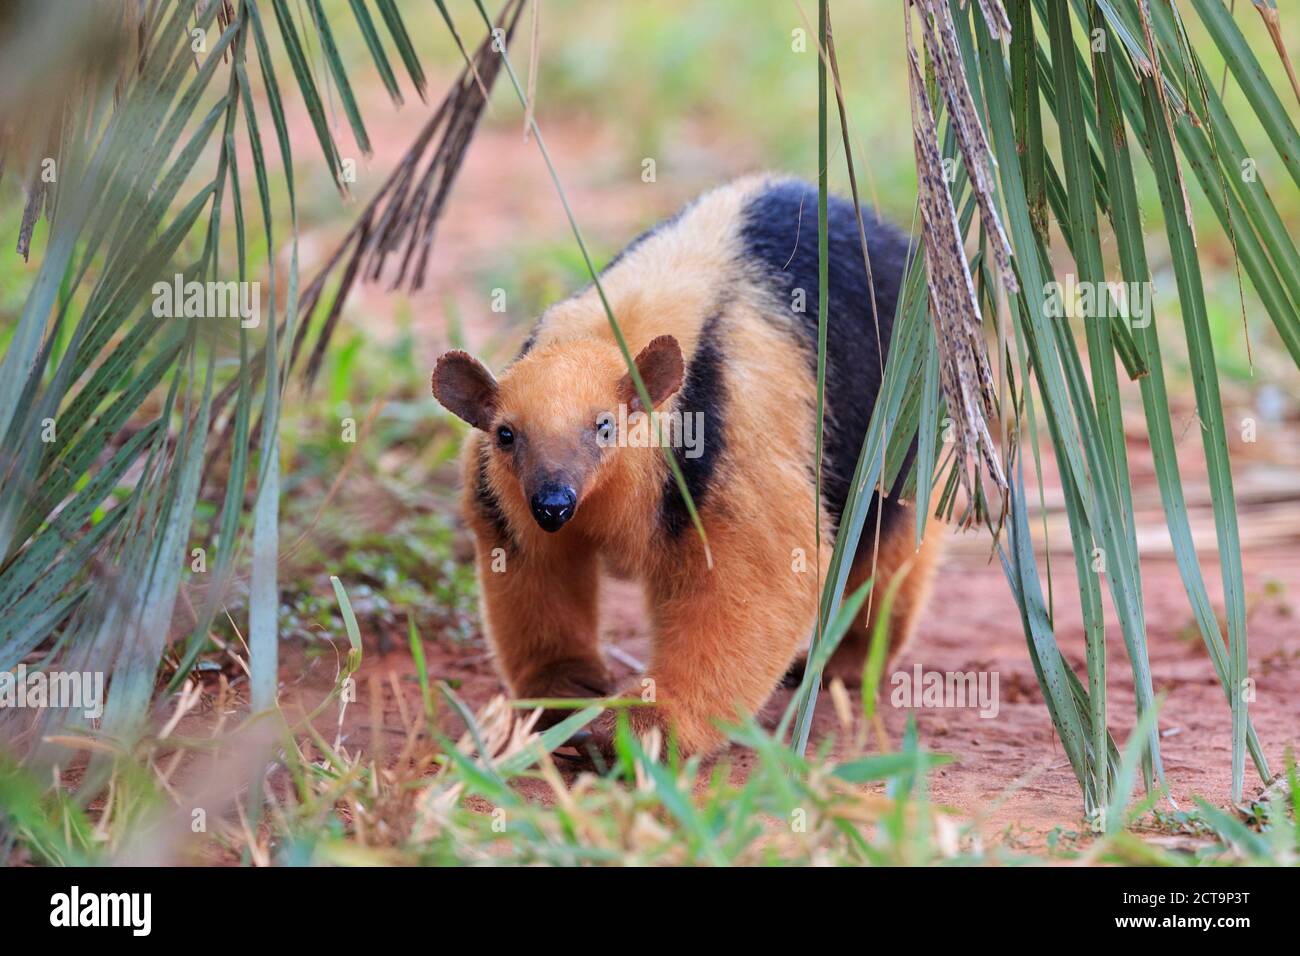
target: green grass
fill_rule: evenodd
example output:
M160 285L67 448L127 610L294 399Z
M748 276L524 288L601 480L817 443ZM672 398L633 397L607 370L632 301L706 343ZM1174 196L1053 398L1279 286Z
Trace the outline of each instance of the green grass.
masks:
M275 776L269 816L256 832L230 803L235 794L209 790L202 799L186 793L188 776L201 778L210 761L235 761L250 744L245 727L211 738L146 739L114 763L114 801L94 816L8 759L0 759L0 807L11 833L5 861L52 864L124 861L304 865L1010 865L1064 861L1175 866L1294 864L1300 859L1300 830L1284 787L1235 816L1200 802L1195 810L1170 814L1143 802L1124 816L1128 825L1101 837L1058 826L1038 853L1026 853L1013 827L991 842L978 825L930 799L928 773L948 759L922 750L910 723L896 752L837 762L827 757L829 739L807 760L752 723L732 729L730 738L756 753L754 767L738 782L725 761L702 771L699 760L659 762L622 727L615 764L603 773L562 777L549 751L600 711L589 707L545 735L518 735L514 725L527 717L498 697L473 716L446 684L425 688L426 720L411 719L397 759L380 768L352 743L332 744L329 731L289 727L277 716L281 772ZM355 649L333 692L316 711L324 728L343 706L345 682L361 663L359 633L349 597L335 578L336 610ZM1166 847L1140 839L1143 833L1187 837ZM1121 776L1133 782L1139 748L1130 748ZM467 718L466 730L454 741L447 730L453 714ZM842 722L837 735L851 740L862 731ZM204 810L203 827L191 827L196 806ZM410 641L420 660L421 637L412 629Z
M398 294L395 327L378 336L350 309L312 392L300 390L287 358L299 292L299 234L332 235L357 212L333 190L337 164L373 131L374 104L399 90L413 109L412 77L427 69L434 102L463 61L433 3L401 8L417 49L399 50L395 21L364 35L347 0L247 8L237 27L208 34L226 50L194 72L179 19L159 29L158 69L129 84L112 127L96 111L62 175L60 216L36 226L32 264L0 255L0 340L7 370L0 420L14 456L0 493L0 651L9 666L49 637L100 649L126 635L144 658L120 658L105 741L116 753L65 787L10 763L0 764L0 852L41 862L121 861L173 801L159 768L219 748L238 757L243 738L199 742L150 738L141 717L158 690L152 663L222 669L243 639L252 644L253 709L272 721L280 641L306 641L308 655L366 634L464 643L475 633L474 579L452 514L459 426L431 413L413 302ZM1029 298L1013 299L1007 352L995 363L1017 371L1005 417L1058 456L1078 556L1101 543L1112 557L1113 591L1145 721L1121 756L1107 735L1100 585L1077 563L1092 640L1087 688L1060 656L1027 529L1031 516L1020 459L1005 458L1013 511L1001 554L1046 697L1098 836L1064 821L1048 855L1105 862L1295 862L1294 791L1253 807L1243 803L1245 753L1258 754L1241 702L1234 705L1233 813L1202 804L1176 817L1146 801L1124 810L1138 778L1157 786L1159 765L1119 409L1140 393L1195 623L1226 686L1246 675L1245 612L1221 394L1295 390L1298 372L1281 339L1300 202L1276 139L1290 122L1256 110L1238 82L1229 82L1224 105L1271 193L1241 192L1264 254L1242 247L1248 273L1277 285L1269 308L1248 279L1243 302L1253 356L1248 358L1232 251L1215 219L1224 199L1185 162L1204 134L1186 124L1164 137L1153 88L1123 60L1067 63L1093 4L1021 3L1034 28L1063 125L1046 109L1027 149L1022 86L1007 83L1001 51L969 4L958 21L965 68L998 158L997 211L1008 226L1022 283L1067 271L1157 279L1157 328L1130 341L1118 330L1047 324ZM611 774L581 778L555 810L519 794L556 777L494 747L490 762L443 738L459 702L429 693L425 727L414 721L397 768L381 767L323 731L279 726L281 759L290 779L259 832L226 813L208 840L179 840L163 849L225 862L974 863L1021 861L927 799L928 756L911 728L894 752L837 763L821 750L804 760L816 682L798 699L795 751L781 733L739 727L734 738L759 756L749 778L650 761L629 737ZM668 2L650 8L556 2L544 8L537 125L573 136L597 127L612 144L587 181L632 182L647 155L680 196L751 167L779 168L822 180L822 194L849 191L844 154L817 69L816 6ZM910 223L918 178L897 93L907 60L899 11L847 6L835 13L838 59L861 198ZM915 430L932 441L942 408L935 337L919 271L914 273L860 472L869 488ZM643 221L578 244L519 235L464 281L479 294L506 289L513 316L531 315L582 283ZM273 279L274 317L292 319L277 335L214 334L197 323L153 329L144 319L149 279L174 272ZM1202 408L1229 611L1219 622L1190 548L1168 421L1171 403L1194 391ZM194 540L208 543L212 591L197 589L192 632L163 647ZM234 455L220 461L214 492L198 495L225 386L232 387ZM1051 235L1039 233L1025 184L1049 167L1062 176ZM123 569L129 599L119 606L86 586L90 556ZM987 236L968 235L983 310L998 316ZM1097 93L1131 131L1128 142L1090 133L1083 119ZM1226 61L1200 18L1188 19L1188 38L1216 84ZM1237 18L1274 89L1287 90L1258 24L1244 9ZM516 135L523 115L513 90L497 90L486 123ZM1192 853L1141 843L1133 823L1204 841ZM843 621L842 582L832 566L820 616L832 634ZM0 185L0 231L14 236L22 208L9 179ZM32 428L48 412L78 441L45 448ZM1184 226L1172 168L1179 149L1198 230ZM48 634L24 632L56 597L72 603ZM468 41L478 37L478 3L447 5ZM474 721L470 740L497 739L505 718L496 710ZM523 325L498 328L486 353L508 356ZM953 190L964 233L974 218L964 171ZM67 307L48 357L38 353L51 308ZM1114 350L1149 369L1137 384L1117 377ZM1173 23L1158 7L1157 40L1180 63ZM84 163L97 143L132 186ZM522 75L529 49L522 28L510 52ZM1108 207L1087 187L1094 153ZM106 783L112 773L114 801L83 809ZM365 479L328 498L344 470ZM39 362L30 397L17 371ZM344 440L345 419L364 431L366 441ZM489 807L506 811L505 830L493 830ZM952 506L943 485L931 505Z

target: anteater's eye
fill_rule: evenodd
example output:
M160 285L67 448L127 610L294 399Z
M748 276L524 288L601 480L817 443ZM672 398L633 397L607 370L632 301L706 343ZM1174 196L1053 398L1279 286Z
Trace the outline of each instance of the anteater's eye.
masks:
M606 414L598 418L595 426L598 443L603 445L611 442L614 436L615 428L615 422L611 415Z
M499 446L504 448L512 445L515 437L512 430L507 426L499 426L496 433Z

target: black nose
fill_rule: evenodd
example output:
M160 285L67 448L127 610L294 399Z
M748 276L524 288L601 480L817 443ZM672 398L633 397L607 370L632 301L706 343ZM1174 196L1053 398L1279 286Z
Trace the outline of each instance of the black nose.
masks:
M576 504L576 494L571 487L548 483L532 496L530 503L532 512L540 527L549 532L555 532L572 517Z

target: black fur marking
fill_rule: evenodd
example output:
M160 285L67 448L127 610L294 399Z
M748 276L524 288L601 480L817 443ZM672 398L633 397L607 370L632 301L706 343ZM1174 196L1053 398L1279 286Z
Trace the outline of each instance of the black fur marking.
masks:
M703 508L725 447L724 410L726 400L723 350L719 341L720 313L715 313L705 321L695 350L688 365L683 388L675 407L683 415L699 413L703 426L701 454L694 458L687 458L677 450L673 451L685 479L686 486L698 511ZM690 515L673 475L670 471L665 480L661 497L660 520L670 537L676 537L692 526Z
M837 197L828 197L828 266L826 419L822 486L828 510L837 524L844 509L857 459L875 404L907 262L908 238L864 207L863 220L872 270L869 284L853 202ZM799 181L780 181L748 201L742 217L742 237L746 258L777 299L776 308L792 310L795 290L804 289L804 311L797 315L815 376L819 301L818 263L817 188ZM887 506L882 517L882 531L888 528L902 509ZM901 471L899 488L908 473L913 449ZM874 288L876 308L873 316L870 292ZM873 505L868 527L875 527ZM880 321L878 349L875 318Z
M481 516L491 524L499 540L506 544L513 544L513 537L507 520L498 500L490 487L487 477L488 456L490 452L486 443L480 445L479 451L474 493L476 503Z
M535 344L541 323L539 320L530 331L516 356L515 360L522 358L529 353Z

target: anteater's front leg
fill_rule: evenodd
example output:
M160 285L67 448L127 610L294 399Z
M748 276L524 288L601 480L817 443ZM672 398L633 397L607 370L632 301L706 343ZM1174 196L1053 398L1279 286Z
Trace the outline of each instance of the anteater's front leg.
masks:
M654 634L653 659L642 686L633 696L654 697L652 706L634 706L628 711L632 730L641 736L653 726L675 739L680 754L711 752L725 740L718 726L757 712L771 694L807 638L816 615L815 561L789 545L794 536L775 534L762 541L748 534L735 537L711 536L715 563L714 569L678 565L650 582L647 595ZM598 740L605 745L613 731L613 713L607 713L592 727Z
M486 626L500 672L515 698L575 698L607 696L613 685L598 650L596 561L588 549L558 548L527 551L505 546L489 533L478 535L478 573ZM569 710L544 713L543 727L569 714Z

